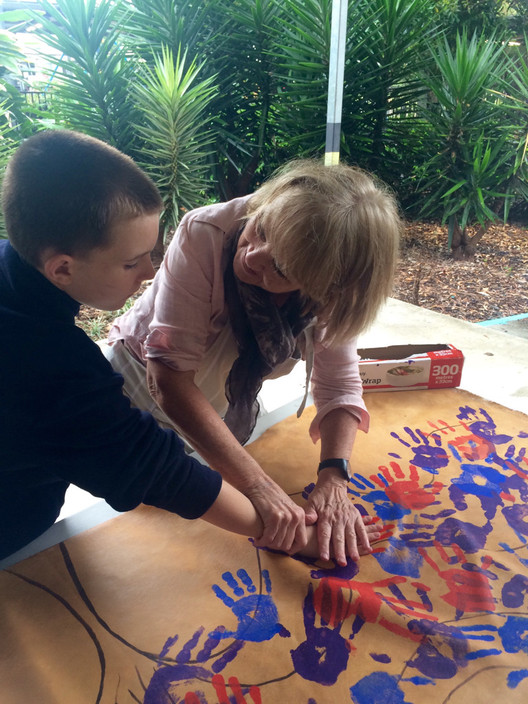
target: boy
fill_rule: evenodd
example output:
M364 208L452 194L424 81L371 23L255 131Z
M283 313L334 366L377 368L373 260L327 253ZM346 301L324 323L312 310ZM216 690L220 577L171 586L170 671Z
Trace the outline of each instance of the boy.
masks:
M9 241L0 241L0 334L2 373L0 404L0 559L19 549L50 527L58 516L70 482L104 499L117 511L127 511L143 502L191 518L199 517L234 532L259 537L263 526L250 500L222 480L219 474L185 454L181 440L171 431L161 429L150 415L132 408L121 390L122 378L114 372L96 345L74 323L81 303L107 310L119 309L144 281L155 276L149 256L157 238L161 198L155 186L131 159L97 139L66 130L43 131L25 141L9 163L4 180L2 202ZM317 554L313 529L309 529L312 554Z

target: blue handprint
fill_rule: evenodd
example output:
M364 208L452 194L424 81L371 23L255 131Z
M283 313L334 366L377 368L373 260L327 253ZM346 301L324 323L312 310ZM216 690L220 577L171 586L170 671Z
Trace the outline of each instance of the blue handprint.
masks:
M422 640L414 655L406 664L411 668L416 668L422 675L434 679L449 679L455 676L459 669L467 666L468 643L467 638L459 628L423 619L417 619L408 622L408 628L411 633L422 636Z
M514 462L516 465L520 465L521 462L526 462L527 447L519 448L521 449L517 450L514 445L509 445L507 449L504 457L506 461L510 462ZM527 468L524 472L528 472Z
M418 429L414 431L408 427L403 428L409 437L409 441L405 440L395 432L391 432L391 436L395 438L406 447L410 448L414 454L413 458L410 460L410 464L423 469L432 474L438 474L438 469L448 466L449 458L447 452L441 445L441 439L437 433L425 434L422 430Z
M391 574L413 577L419 577L421 570L423 559L417 548L425 548L437 544L446 546L457 545L467 554L475 553L484 547L488 536L492 529L492 525L489 521L482 526L464 522L449 515L452 511L444 511L431 518L435 520L446 516L444 520L437 526L432 522L424 521L415 523L400 521L398 525L400 529L399 533L389 538L384 552L373 555L385 571ZM421 513L420 518L428 518L428 514Z
M526 503L528 502L528 469L526 470L522 469L520 465L516 465L514 469L515 473L508 476L504 486L504 491L511 495L518 493L520 501ZM508 467L513 468L510 461Z
M357 683L350 688L351 701L355 704L411 704L405 698L403 691L399 688L398 677L385 672L374 672L357 681Z
M389 574L400 576L406 576L416 578L420 576L421 569L423 562L423 558L415 548L410 546L400 537L393 536L387 541L386 549L382 552L372 554L383 570Z
M496 452L491 455L491 461L499 466L505 474L505 480L503 488L507 493L512 494L518 492L521 501L526 502L528 499L528 469L526 455L526 448L516 449L514 445L509 445L503 457L499 456Z
M502 513L508 524L516 534L518 538L524 542L523 536L528 538L528 505L524 505L514 504L513 506L509 506L504 508Z
M387 495L385 491L377 488L370 480L356 472L352 477L349 483L348 492L356 497L373 504L375 508L375 513L383 520L396 520L410 513L410 509L405 508L402 506L393 502Z
M309 681L314 681L327 686L332 685L336 682L339 675L346 669L350 653L349 643L339 633L342 623L337 628L321 627L315 627L316 612L313 599L313 585L309 584L308 591L303 607L303 613L306 636L306 640L295 649L291 651L291 655L295 670L300 676Z
M373 555L386 572L392 574L419 578L423 560L417 548L428 548L436 543L446 546L457 545L467 554L474 553L483 548L492 529L492 523L489 521L480 526L453 517L453 511L445 510L434 515L423 513L419 514L420 518L417 522L411 521L398 521L399 531L388 539L386 549L382 552ZM444 519L440 524L435 523L440 517Z
M222 653L222 657L215 659L210 669L203 667L205 663L214 658L213 651L219 644L220 636L216 635L207 637L202 647L193 660L191 652L196 648L205 629L201 626L182 647L180 652L176 655L174 664L160 666L154 673L145 691L144 704L173 704L181 700L173 690L180 683L188 683L197 679L210 681L214 673L220 672L234 659L245 643L236 640L230 648ZM160 660L166 658L169 651L179 639L177 635L167 640L160 654ZM196 692L196 697L203 697L203 692ZM217 632L221 633L222 627L218 627Z
M420 644L412 658L407 663L408 667L415 668L433 684L435 680L453 678L461 669L467 666L469 662L502 654L501 644L506 652L513 653L527 650L523 640L528 632L528 619L509 616L502 626L478 623L461 626L454 626L422 620L409 621L408 627L411 632L422 637ZM508 686L513 689L528 674L528 670L516 670L507 674ZM409 681L414 682L415 678L402 678L401 682Z
M413 521L400 521L401 531L399 537L409 548L413 549L419 547L428 547L434 544L434 536L435 524L431 521L430 517L425 514L420 514L420 518ZM426 520L421 519L426 518Z
M278 621L278 612L271 596L271 582L268 570L262 570L262 576L267 594L258 593L252 580L244 569L239 569L237 573L238 578L245 586L248 595L231 573L226 571L222 576L225 582L231 589L237 600L228 595L219 585L213 585L212 589L217 597L232 610L233 614L238 618L238 625L236 631L216 630L211 633L211 637L222 639L233 637L244 641L259 642L269 640L277 634L283 637L289 637L290 633Z
M470 522L465 522L457 518L449 517L438 526L435 532L434 537L435 541L444 546L458 545L466 554L474 554L485 547L487 539L493 528L492 522L488 520L485 524L478 526Z
M528 618L521 615L509 615L505 622L498 630L504 649L508 653L516 653L521 652L528 653Z
M518 608L524 605L525 597L528 596L528 576L519 574L515 574L509 581L505 583L502 589L502 600L505 607L512 608Z
M390 574L418 578L420 575L423 562L423 558L416 548L421 547L428 547L434 543L434 534L435 524L429 521L407 522L399 521L397 534L389 536L385 550L373 555L384 571Z
M469 406L459 408L460 412L457 416L460 420L466 423L470 431L475 435L490 441L495 445L504 444L512 440L511 436L497 433L497 426L489 414L482 408L478 412Z

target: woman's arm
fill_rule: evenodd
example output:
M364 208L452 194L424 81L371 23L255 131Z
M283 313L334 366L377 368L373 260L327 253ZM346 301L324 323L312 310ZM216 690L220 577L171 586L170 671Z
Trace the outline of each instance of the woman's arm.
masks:
M298 507L272 479L266 475L260 466L238 442L194 382L194 372L177 372L154 358L147 361L147 374L150 393L163 410L206 462L222 474L225 479L251 500L264 523L264 529L259 537L260 545L287 552L296 552L306 545L306 516L302 508Z
M368 430L368 416L362 397L362 383L359 373L356 340L336 347L326 347L320 338L316 346L312 378L313 393L318 412L309 430L313 440L321 439L321 461L331 458L349 459L358 429ZM330 467L319 472L316 486L310 497L307 509L311 521L317 516L319 543L322 558L327 558L331 545L340 559L346 554L357 560L358 546L370 547L360 515L348 498L347 481L338 469Z
M327 560L332 551L339 562L343 562L347 555L356 560L358 559L361 546L366 550L370 550L369 538L361 515L348 497L347 482L338 468L329 466L319 473L316 485L309 498L306 510L309 518L317 520L317 531L321 558ZM320 422L321 446L321 461L331 458L350 458L358 426L358 420L346 410L338 408L329 412Z
M360 421L358 428L364 432L368 432L369 426L369 415L363 399L363 388L362 381L359 371L359 356L357 352L357 341L354 339L347 343L333 347L324 346L324 332L316 331L314 362L311 378L313 396L317 412L312 422L309 430L311 438L315 442L320 439L320 424L323 418L333 409L340 408L348 410L356 416Z
M263 523L250 500L227 482L223 482L220 492L214 503L202 517L202 519L220 528L249 537L259 538L264 528ZM317 533L314 526L309 526L307 530L307 544L300 550L290 551L309 557L318 557L319 553ZM373 542L381 537L379 525L367 522L370 519L361 519L366 522L363 528ZM359 554L364 555L371 552L371 548L359 547ZM346 565L346 557L339 557L335 555L336 559L341 565Z

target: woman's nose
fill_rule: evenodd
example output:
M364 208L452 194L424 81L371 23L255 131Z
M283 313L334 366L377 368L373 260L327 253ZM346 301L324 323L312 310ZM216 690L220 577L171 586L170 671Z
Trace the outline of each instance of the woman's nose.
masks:
M265 267L267 262L269 258L266 246L260 246L250 246L247 251L246 256L246 260L249 267L255 271L260 271Z

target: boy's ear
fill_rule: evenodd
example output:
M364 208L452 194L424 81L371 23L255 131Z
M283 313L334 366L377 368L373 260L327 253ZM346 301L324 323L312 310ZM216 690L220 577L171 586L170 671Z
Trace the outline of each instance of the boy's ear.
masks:
M43 272L46 277L52 283L60 288L68 286L71 283L74 266L73 256L65 254L53 254L46 258L42 266Z

